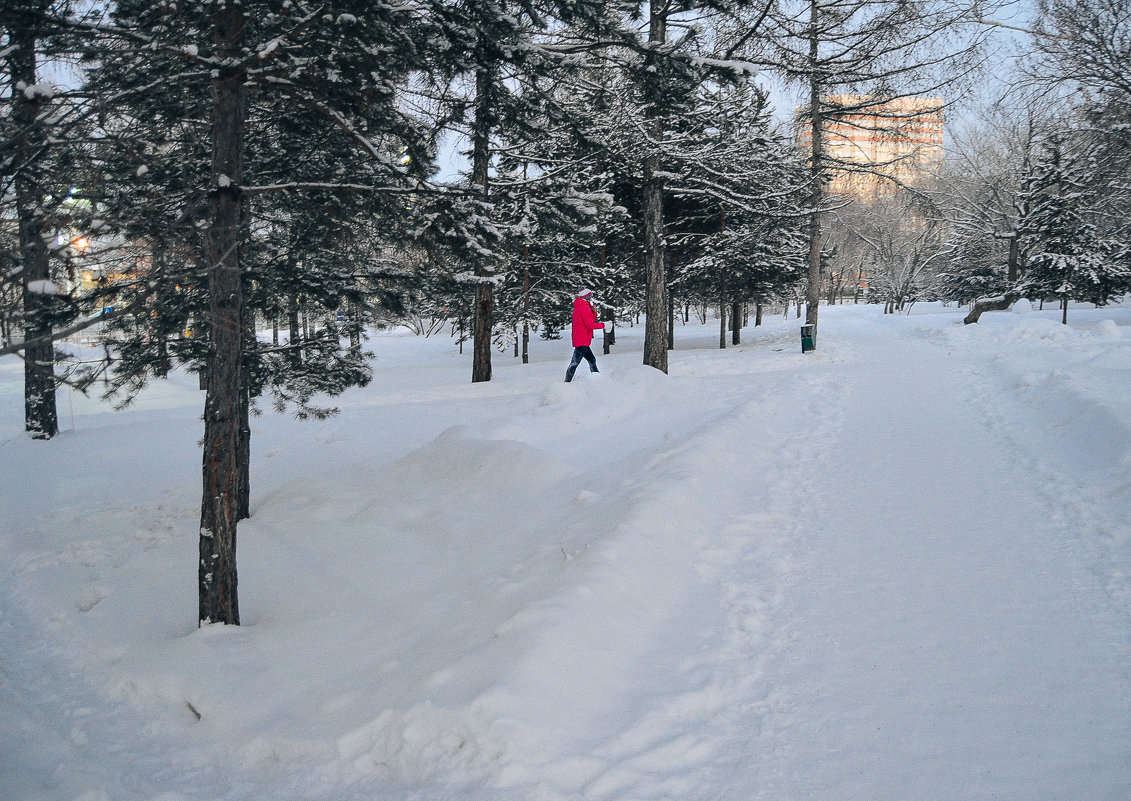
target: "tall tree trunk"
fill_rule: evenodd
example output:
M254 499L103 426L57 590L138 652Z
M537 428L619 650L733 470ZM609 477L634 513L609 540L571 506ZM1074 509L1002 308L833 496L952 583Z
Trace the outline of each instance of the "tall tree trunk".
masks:
M817 326L821 287L821 228L820 207L823 195L822 181L823 139L821 104L822 85L818 68L819 63L820 21L818 0L810 0L809 66L810 70L810 104L811 156L810 171L811 191L810 198L811 210L809 224L809 269L806 299L806 325L811 325L814 347L817 340Z
M35 439L50 439L58 433L54 369L54 347L51 340L52 326L48 316L55 299L50 291L50 259L45 236L49 235L44 207L45 198L35 162L41 161L48 148L48 138L42 122L44 99L38 92L12 89L13 99L12 119L16 133L10 152L16 166L14 181L18 222L24 320L24 376L25 430ZM29 88L37 86L36 53L37 35L32 18L12 13L12 20L7 22L12 87L22 84Z
M646 281L646 313L643 363L665 373L668 371L668 327L669 305L667 296L663 201L664 191L660 156L655 150L662 139L662 124L660 117L659 98L653 98L653 103L648 112L648 132L653 141L650 147L654 150L645 156L643 167L644 197L644 246ZM665 43L667 16L658 4L652 3L650 7L649 44L654 46ZM649 59L656 58L650 54Z
M644 233L646 261L646 312L644 346L644 364L667 373L668 328L667 321L668 311L663 227L663 179L657 176L659 159L655 156L648 156L644 164L645 187Z
M1009 243L1007 269L1007 278L1011 289L1018 281L1020 274L1020 260L1019 239L1018 232L1014 229L1009 237Z
M208 237L208 287L212 343L204 416L203 491L200 528L199 599L199 623L239 624L235 538L239 513L241 388L242 384L242 340L244 335L239 247L241 215L242 140L246 109L246 91L243 72L221 67L213 79L211 197ZM215 16L214 40L219 61L238 55L246 19L239 6L225 2Z
M157 363L154 372L157 377L166 378L172 366L171 360L168 350L168 339L171 332L164 326L159 315L151 322L150 331L155 340L157 353ZM152 254L152 269L154 273L154 286L155 304L159 309L166 284L165 279L167 263L166 244L164 237L157 237Z
M288 346L294 349L289 351L290 357L296 364L302 364L302 351L298 346L301 341L300 321L299 312L299 300L297 296L290 297L290 303L288 311L288 335L289 337Z
M720 274L719 297L719 318L720 322L719 337L719 345L720 349L725 349L727 344L727 300L726 271L724 267Z
M240 390L238 463L239 469L238 494L238 520L250 519L250 466L251 450L250 401L252 396L251 389L251 359L244 357L254 353L257 348L256 329L254 310L248 309L245 302L243 314L244 333L241 353Z
M529 364L529 342L530 328L529 321L530 299L529 245L524 245L523 288L523 316L522 339L522 364Z
M475 266L476 286L474 314L473 370L472 383L490 381L492 376L491 353L491 336L493 325L493 291L488 279L493 276L492 265L485 263L485 256L479 256ZM482 66L476 73L476 105L473 138L473 160L472 183L478 188L480 198L485 204L489 198L489 179L490 139L492 127L491 91L495 71Z
M742 301L733 301L731 312L732 323L731 327L732 333L732 345L739 345L741 341L741 330L744 319L744 311Z
M602 338L603 354L608 355L615 344L615 312L611 303L602 304L601 321L608 323L604 329ZM608 287L605 271L607 260L607 248L602 246L600 254L600 270L602 295Z

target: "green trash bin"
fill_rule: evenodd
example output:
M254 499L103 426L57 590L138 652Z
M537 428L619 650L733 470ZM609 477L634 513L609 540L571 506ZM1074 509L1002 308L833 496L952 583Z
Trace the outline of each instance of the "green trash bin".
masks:
M815 325L809 324L801 326L801 336L802 352L804 353L815 350Z

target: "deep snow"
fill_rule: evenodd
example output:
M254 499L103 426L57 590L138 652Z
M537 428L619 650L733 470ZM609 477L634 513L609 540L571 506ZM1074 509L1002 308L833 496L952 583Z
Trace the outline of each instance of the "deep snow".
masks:
M470 365L449 340L384 332L373 337L375 380L340 399L341 415L324 422L298 422L268 412L253 422L253 517L239 526L241 627L195 627L201 393L186 373L152 385L129 411L60 391L61 436L37 443L22 435L22 363L0 359L0 793L3 801L234 801L404 799L647 801L1050 799L1131 799L1131 306L1073 308L1066 328L1055 311L987 314L977 326L961 326L962 310L918 305L911 316L883 316L875 306L823 307L819 351L801 355L797 319L770 318L737 348L717 350L717 325L679 327L668 377L640 365L640 328L621 327L613 356L597 356L603 372L562 383L569 343L534 340L530 366L498 353L491 383L470 385Z

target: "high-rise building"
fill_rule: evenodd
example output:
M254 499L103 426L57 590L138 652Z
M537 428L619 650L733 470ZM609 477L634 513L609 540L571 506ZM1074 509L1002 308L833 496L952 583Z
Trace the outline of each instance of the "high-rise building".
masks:
M833 95L823 99L823 151L833 170L830 192L860 199L870 199L900 184L921 185L941 170L943 155L943 102L941 98L906 97L886 100L864 95ZM798 144L803 151L811 152L811 129L806 107L798 109Z

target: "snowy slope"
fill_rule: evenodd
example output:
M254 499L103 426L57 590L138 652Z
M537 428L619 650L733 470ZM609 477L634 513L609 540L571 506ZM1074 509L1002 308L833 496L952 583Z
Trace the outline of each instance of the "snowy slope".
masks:
M561 382L569 343L535 341L530 366L497 354L493 382L470 385L470 363L446 340L377 334L374 383L344 396L338 418L303 424L269 413L253 421L253 517L239 526L241 628L195 628L195 561L202 395L186 374L155 385L126 413L60 392L63 435L45 444L23 438L20 362L0 360L0 800L181 801L296 799L646 800L1131 799L1131 308L1073 309L1067 329L1045 312L991 314L965 328L959 310L917 306L912 316L883 317L875 307L823 308L820 351L802 355L793 318L744 331L745 345L719 352L715 325L680 327L668 377L640 365L640 329L620 329L617 350L568 386Z

